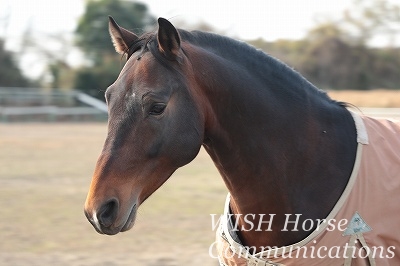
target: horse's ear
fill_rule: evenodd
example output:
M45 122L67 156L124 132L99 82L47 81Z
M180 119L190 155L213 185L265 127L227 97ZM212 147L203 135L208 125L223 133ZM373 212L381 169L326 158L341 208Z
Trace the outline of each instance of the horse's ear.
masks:
M180 44L180 37L178 32L176 28L167 20L163 18L159 18L158 21L159 26L157 38L160 52L168 59L171 60L178 60L179 58Z
M109 16L109 32L111 36L112 41L116 51L120 54L122 54L126 53L134 42L138 40L138 36L131 32L119 26L111 16Z

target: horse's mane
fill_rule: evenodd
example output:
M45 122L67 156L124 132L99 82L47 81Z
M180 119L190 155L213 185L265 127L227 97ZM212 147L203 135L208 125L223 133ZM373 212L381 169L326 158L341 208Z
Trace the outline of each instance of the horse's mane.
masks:
M182 40L209 50L224 58L229 58L240 64L241 64L255 72L258 72L260 76L264 76L268 78L265 74L272 70L273 72L284 76L288 84L294 84L304 88L313 94L331 103L344 107L351 107L349 103L334 100L329 97L326 92L318 88L304 78L301 74L278 59L253 46L246 43L247 42L240 41L224 36L212 33L200 31L188 31L180 29L178 31ZM169 62L157 51L157 38L156 32L148 32L140 36L136 42L132 44L126 54L128 58L135 52L139 50L143 53L149 50L159 62L168 68Z

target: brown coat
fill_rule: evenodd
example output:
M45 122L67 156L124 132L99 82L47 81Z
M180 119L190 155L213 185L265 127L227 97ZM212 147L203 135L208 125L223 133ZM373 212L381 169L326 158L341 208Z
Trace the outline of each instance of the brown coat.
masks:
M327 223L323 224L302 241L293 245L276 249L272 249L267 252L251 255L245 252L241 244L233 240L227 229L226 219L221 219L221 224L217 234L217 248L221 265L261 265L265 266L278 265L308 265L376 265L380 266L391 265L400 265L400 123L387 120L379 120L353 114L356 124L358 136L358 147L355 165L347 186L341 197L327 218L331 225ZM345 218L347 222L344 227L338 229L338 222ZM224 218L229 210L229 196L228 194Z

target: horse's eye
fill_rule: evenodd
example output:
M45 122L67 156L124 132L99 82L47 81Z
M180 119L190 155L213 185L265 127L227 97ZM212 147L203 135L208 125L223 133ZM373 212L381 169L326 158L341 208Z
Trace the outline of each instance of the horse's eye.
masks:
M150 115L159 115L163 113L166 107L166 105L162 103L156 103L152 105L149 112Z

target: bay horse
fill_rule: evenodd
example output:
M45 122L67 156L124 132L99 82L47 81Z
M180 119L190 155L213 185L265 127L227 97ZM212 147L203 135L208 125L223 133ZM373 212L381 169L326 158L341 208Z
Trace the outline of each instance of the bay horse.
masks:
M379 206L393 206L384 199L400 193L400 160L399 149L392 150L395 155L391 163L392 183L378 199L355 208L343 207L350 192L366 186L360 178L353 177L368 164L358 162L372 140L364 136L376 130L367 125L374 120L350 113L345 103L335 101L285 64L245 43L215 34L177 29L166 19L158 18L158 30L139 36L121 27L110 16L109 29L116 52L127 56L127 61L116 81L104 92L109 111L108 134L102 151L96 165L85 205L85 215L98 233L112 235L129 230L133 226L139 206L169 178L176 170L192 161L203 146L213 160L229 191L224 217L217 238L221 265L344 265L350 265L355 260L362 265L375 264L379 256L364 256L372 240L383 238L373 221L378 219L384 227L390 227L393 234L399 236L399 224L392 219L399 217L397 204L387 213ZM281 247L310 248L302 256L310 259L312 248L325 241L332 232L344 239L347 245L365 251L359 256L344 256L338 260L327 255L307 262L287 259ZM398 264L398 237L382 241L385 266ZM338 231L332 221L344 210L349 222ZM400 127L392 124L392 139L400 144ZM263 247L275 247L267 250L278 250L278 256L271 258ZM369 215L365 209L379 210ZM378 236L368 237L370 232L377 232ZM385 148L395 147L395 143L389 143ZM379 191L379 184L373 187Z

